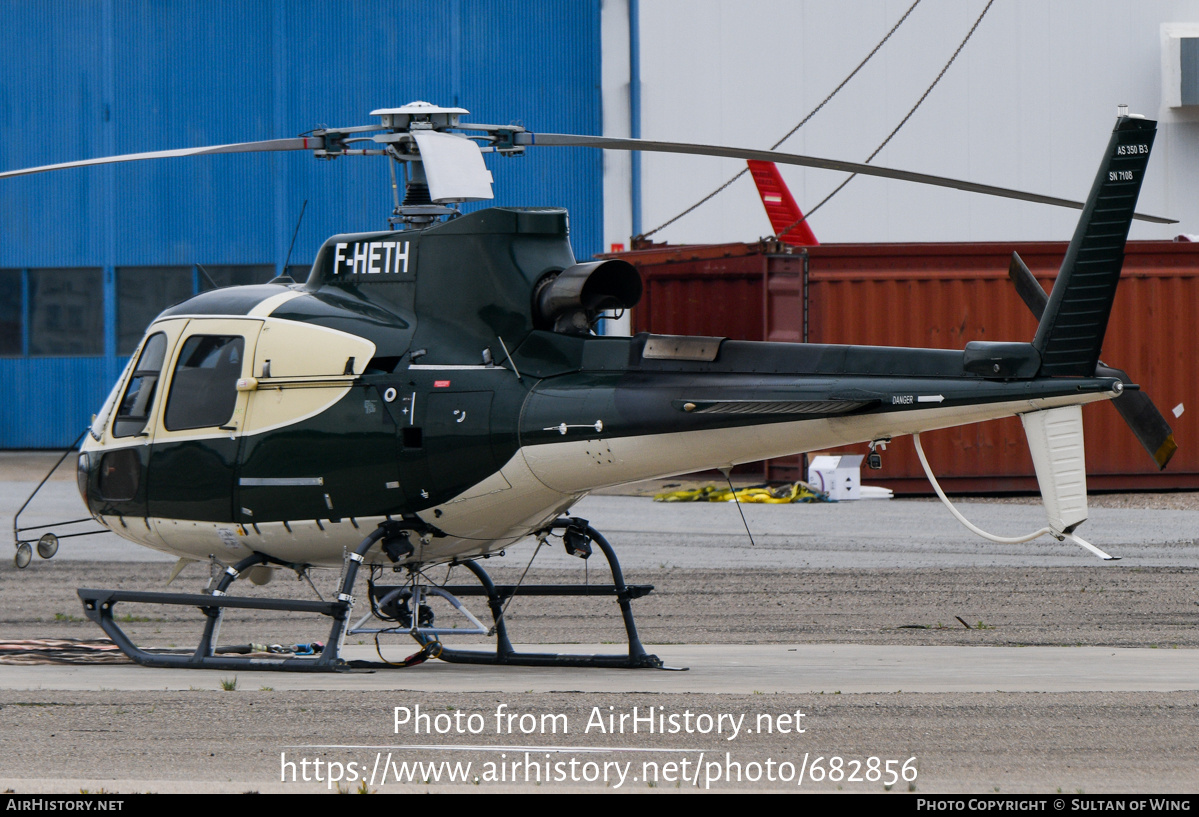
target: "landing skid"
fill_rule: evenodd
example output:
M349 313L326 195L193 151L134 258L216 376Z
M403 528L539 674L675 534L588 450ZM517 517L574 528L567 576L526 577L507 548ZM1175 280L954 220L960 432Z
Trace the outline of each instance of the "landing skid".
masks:
M329 602L286 599L263 599L227 596L226 590L245 571L258 565L278 562L258 552L227 568L211 594L197 594L102 590L81 588L77 592L83 603L85 615L99 626L128 657L139 664L155 668L242 670L304 671L314 672L350 669L339 654L353 600L350 594L363 553L385 534L385 522L364 540L355 553L350 555L337 599ZM323 614L333 619L329 637L319 655L260 658L220 654L215 644L226 608L267 610ZM204 630L197 648L190 654L144 650L135 646L114 619L114 606L121 601L198 607L206 617Z
M480 582L478 586L468 585L414 590L408 587L374 586L372 592L377 606L399 599L413 600L412 610L419 610L420 599L411 597L432 590L458 607L457 596L486 596L493 623L491 629L443 630L420 626L380 630L364 628L365 616L349 633L404 632L411 634L422 646L430 646L441 634L495 634L496 650L458 649L442 646L438 658L451 663L527 666L607 667L612 668L665 668L661 659L646 652L639 638L631 607L631 600L650 594L653 585L626 585L616 555L607 540L584 520L560 517L548 529L570 529L582 532L602 549L610 569L614 584L582 587L575 585L496 585L488 574L475 560L458 563L469 569ZM627 654L576 655L570 654L518 652L512 647L503 614L505 602L518 593L527 596L614 596L621 610L629 648ZM479 622L467 613L474 625Z
M401 535L402 521L383 522L348 556L339 591L334 601L245 598L225 595L230 585L247 570L258 565L280 562L258 552L227 568L213 592L197 594L104 590L84 588L78 590L87 617L98 625L129 658L139 664L156 668L318 672L392 668L398 665L385 662L347 661L340 654L346 632L380 632L347 627L354 600L351 594L364 554L381 538ZM462 562L479 580L481 585L435 589L458 607L456 596L487 596L494 627L480 631L496 635L496 651L438 648L438 631L420 625L397 631L410 633L429 654L451 663L541 666L635 668L663 668L662 660L645 652L637 632L629 602L652 591L652 585L626 585L616 555L605 538L583 520L559 518L547 530L562 528L581 529L601 548L611 569L614 584L601 586L536 585L519 589L524 595L590 596L615 596L622 613L629 645L628 654L580 655L518 652L511 646L503 616L504 603L518 592L518 586L495 585L486 572L473 561ZM319 654L263 658L224 654L215 646L225 608L267 610L322 614L332 619L329 637ZM191 654L144 650L135 645L114 618L113 610L119 602L196 606L206 615L205 627L197 648ZM402 594L409 588L372 588L378 597Z

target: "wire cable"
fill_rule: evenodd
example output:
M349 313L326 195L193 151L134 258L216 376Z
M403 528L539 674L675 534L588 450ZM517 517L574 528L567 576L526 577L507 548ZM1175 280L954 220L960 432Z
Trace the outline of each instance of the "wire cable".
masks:
M890 38L922 0L915 0L909 8L857 66L814 108L796 125L781 138L771 146L771 150L776 149L792 136L818 112L856 75ZM638 237L647 238L673 223L696 209L720 193L748 172L747 168L742 170L719 187L693 205L657 227Z
M533 562L545 543L548 533L538 536L538 542L536 548L512 592L508 597L500 611L499 615L494 617L494 622L487 635L490 636L495 635L498 625L503 619L509 606L515 597L523 582Z
M740 515L752 547L757 545L754 541L740 502L738 495L731 481L731 468L729 469L720 469L728 482L729 488Z
M900 122L863 163L869 164L908 121L940 81L974 33L995 0L988 0L987 4L955 51L930 85ZM778 233L779 238L789 233L808 219L858 175L854 173L849 176L797 221Z

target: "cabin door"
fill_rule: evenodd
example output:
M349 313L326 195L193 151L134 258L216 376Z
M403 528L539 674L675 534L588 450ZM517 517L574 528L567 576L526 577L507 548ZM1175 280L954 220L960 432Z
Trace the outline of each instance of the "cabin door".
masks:
M235 474L238 448L246 414L247 394L238 389L238 380L248 377L262 321L251 319L196 319L189 320L164 367L163 402L155 416L148 479L149 514L170 528L171 520L234 522Z

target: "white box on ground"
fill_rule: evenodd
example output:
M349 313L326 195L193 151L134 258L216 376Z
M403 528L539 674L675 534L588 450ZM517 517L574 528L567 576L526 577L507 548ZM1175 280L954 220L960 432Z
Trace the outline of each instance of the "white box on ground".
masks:
M813 458L809 464L808 483L827 494L831 499L839 501L848 500L856 500L861 499L860 468L864 455L822 455Z

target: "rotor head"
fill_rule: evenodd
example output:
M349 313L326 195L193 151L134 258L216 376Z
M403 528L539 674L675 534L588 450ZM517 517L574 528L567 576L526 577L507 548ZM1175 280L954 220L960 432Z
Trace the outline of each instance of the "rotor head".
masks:
M455 107L442 107L423 101L414 101L397 108L380 108L370 112L370 116L380 116L383 127L393 132L404 132L420 129L444 130L459 127L459 115L470 113L466 109Z

